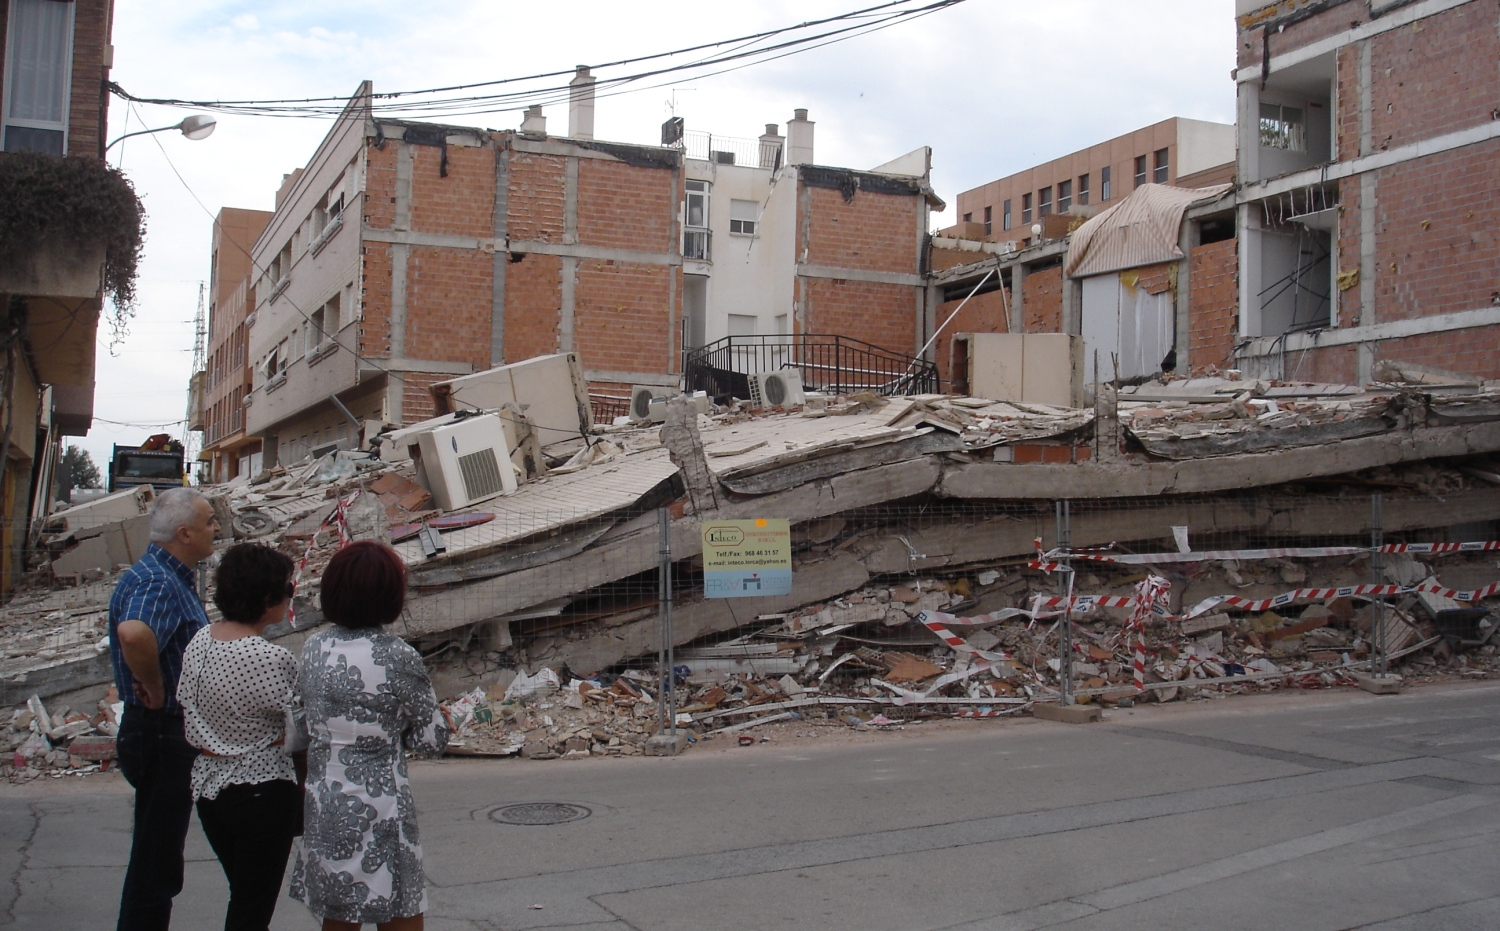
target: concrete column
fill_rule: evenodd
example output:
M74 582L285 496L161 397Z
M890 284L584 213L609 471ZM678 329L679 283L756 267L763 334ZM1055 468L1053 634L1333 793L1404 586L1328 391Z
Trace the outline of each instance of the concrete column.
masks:
M393 358L403 357L405 353L405 342L407 318L408 267L411 247L406 244L394 243L390 245L392 269L391 274L391 291L389 321L390 330L389 347L389 355Z
M1237 247L1239 263L1239 338L1243 339L1259 334L1260 320L1259 296L1261 276L1261 265L1259 219L1259 204L1242 204L1238 209L1238 238Z
M565 161L564 194L564 224L563 243L568 244L577 244L578 238L579 158L570 155Z
M1012 270L1011 332L1018 333L1025 333L1024 300L1024 284L1026 276L1025 264L1017 263Z
M1377 265L1376 256L1376 178L1371 172L1360 175L1360 272L1359 295L1360 302L1359 325L1370 326L1376 324L1375 301ZM1359 112L1360 156L1370 155L1373 149L1371 50L1369 40L1359 43ZM1371 343L1359 343L1357 349L1357 366L1358 380L1362 385L1372 380L1375 357L1375 345Z
M397 141L396 149L395 217L393 225L396 230L409 230L411 226L410 213L414 164L414 153L411 146L403 141Z
M561 261L561 292L559 326L558 330L559 352L568 352L574 350L575 300L578 259L573 256L562 256Z
M1197 239L1197 227L1194 222L1184 219L1180 233L1179 247L1185 257L1178 265L1177 286L1174 305L1176 329L1175 333L1177 373L1186 375L1191 373L1189 353L1190 349L1192 322L1191 317L1191 255Z

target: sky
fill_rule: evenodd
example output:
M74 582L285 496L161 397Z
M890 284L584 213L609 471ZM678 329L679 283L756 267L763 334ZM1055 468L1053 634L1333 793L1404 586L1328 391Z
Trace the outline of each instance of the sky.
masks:
M970 0L879 32L738 71L599 99L595 138L656 145L661 122L676 112L690 129L750 139L804 107L815 124L818 163L867 169L925 144L933 149L933 186L951 207L933 218L933 228L950 225L957 193L1171 116L1234 122L1233 0ZM527 75L694 45L845 12L874 0L744 0L734 3L466 0L328 1L116 0L113 80L139 98L256 99L350 94L366 78L380 93ZM110 149L110 160L132 180L146 208L148 228L135 316L120 342L100 326L94 425L88 437L74 440L104 464L114 443L133 444L158 431L181 437L200 285L208 279L212 215L225 206L271 210L283 174L305 164L329 126L326 120L221 115L214 135L197 142L171 132L131 138ZM110 135L175 124L189 111L126 103L110 101ZM520 112L494 112L451 121L496 129L517 128ZM545 108L551 131L566 132L566 104Z

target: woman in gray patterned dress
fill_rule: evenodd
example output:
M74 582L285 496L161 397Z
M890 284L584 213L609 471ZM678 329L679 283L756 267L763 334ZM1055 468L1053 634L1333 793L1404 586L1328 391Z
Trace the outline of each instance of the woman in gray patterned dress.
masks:
M321 606L332 626L310 638L303 648L298 683L310 735L304 831L289 893L322 919L324 931L356 930L362 923L376 923L382 931L421 929L426 896L415 804L407 780L406 751L433 755L443 750L449 734L419 654L405 642L381 629L400 615L405 599L405 566L389 546L365 540L351 544L335 555L321 578Z

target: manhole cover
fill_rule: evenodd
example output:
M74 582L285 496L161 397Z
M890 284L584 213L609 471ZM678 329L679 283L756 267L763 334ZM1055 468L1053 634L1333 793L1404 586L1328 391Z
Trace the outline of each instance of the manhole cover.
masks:
M584 806L566 803L527 803L500 807L490 812L488 817L499 823L522 825L549 825L566 823L589 817L592 813L590 809Z

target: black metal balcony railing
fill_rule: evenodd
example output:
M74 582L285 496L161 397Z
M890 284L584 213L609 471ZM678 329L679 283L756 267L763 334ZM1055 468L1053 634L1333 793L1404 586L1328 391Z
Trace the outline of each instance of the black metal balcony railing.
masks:
M684 381L688 391L704 391L719 400L730 396L749 399L749 374L797 368L804 388L829 393L875 392L887 396L937 393L941 385L935 363L895 353L863 341L836 335L807 334L771 336L730 336L684 354Z
M694 229L690 228L683 231L683 257L687 259L706 261L711 261L711 232L705 229Z

